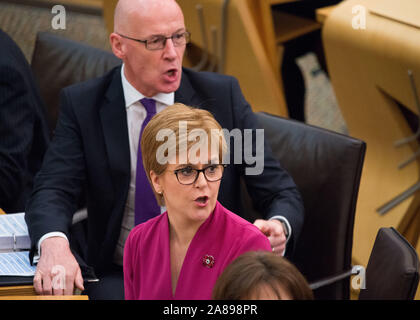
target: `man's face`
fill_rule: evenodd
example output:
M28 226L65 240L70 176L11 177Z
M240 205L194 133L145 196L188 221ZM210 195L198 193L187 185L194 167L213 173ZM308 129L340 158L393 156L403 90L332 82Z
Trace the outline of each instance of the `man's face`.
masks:
M175 47L171 39L167 39L164 48L159 50L150 50L146 49L146 45L129 39L121 38L125 54L124 62L125 64L125 75L130 83L139 91L147 97L151 97L158 93L168 93L176 91L180 87L182 68L182 61L185 49L185 45ZM176 4L163 6L156 5L151 7L147 14L141 13L135 13L130 16L130 34L123 34L136 39L147 40L152 39L156 36L162 36L169 37L176 33L181 33L186 31L182 11Z

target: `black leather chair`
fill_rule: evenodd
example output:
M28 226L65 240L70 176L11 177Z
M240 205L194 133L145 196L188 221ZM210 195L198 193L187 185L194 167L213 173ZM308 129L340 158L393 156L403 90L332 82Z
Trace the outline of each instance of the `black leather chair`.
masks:
M366 144L356 139L287 119L258 112L257 116L276 156L293 177L302 194L305 206L306 216L301 236L291 257L310 282L350 270L354 215ZM40 33L37 38L32 63L32 67L41 89L41 94L48 108L51 127L54 129L58 111L59 91L65 86L99 76L121 62L110 53L46 33ZM315 291L315 297L319 299L349 299L349 280L344 281ZM260 216L253 210L244 188L245 215L251 221Z
M269 141L275 155L283 167L290 173L301 192L305 208L305 220L300 237L297 242L294 252L286 254L305 276L310 283L315 281L349 272L352 268L351 264L354 218L359 185L366 147L365 143L357 139L288 119L262 113L257 114L261 127L265 129L265 136ZM349 299L350 290L348 277L338 282L314 290L315 299ZM259 217L258 213L253 210L244 188L245 206L247 219L251 220Z
M412 300L415 296L419 281L419 259L416 251L410 244L398 231L393 228L381 228L378 233L369 259L365 274L366 284L366 289L361 290L359 296L359 300Z
M76 83L81 82L101 76L114 67L121 64L121 60L115 57L112 53L99 49L45 32L39 32L37 36L31 63L32 70L39 86L41 95L47 108L49 126L52 133L57 121L59 109L59 98L60 90L65 87Z

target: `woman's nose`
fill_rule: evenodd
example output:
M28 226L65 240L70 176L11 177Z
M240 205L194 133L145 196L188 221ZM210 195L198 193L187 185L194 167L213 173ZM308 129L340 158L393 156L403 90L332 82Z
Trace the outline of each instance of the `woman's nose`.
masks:
M202 187L206 185L207 185L207 180L204 174L204 172L200 172L199 171L198 176L194 184L197 187Z

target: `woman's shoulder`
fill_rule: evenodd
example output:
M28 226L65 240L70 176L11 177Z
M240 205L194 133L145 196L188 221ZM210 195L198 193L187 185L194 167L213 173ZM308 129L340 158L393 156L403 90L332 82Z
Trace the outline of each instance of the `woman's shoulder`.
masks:
M165 213L151 219L134 227L130 232L127 241L139 240L141 238L146 238L151 235L155 234L157 230L161 228L163 223L165 223L166 213L165 211Z
M219 212L224 220L225 229L224 230L229 240L230 246L229 252L235 256L236 256L240 253L252 250L271 250L271 247L268 238L254 225L248 221L234 213L223 207L221 207Z
M236 214L222 206L220 203L218 203L220 212L223 213L223 214L227 228L231 228L237 230L237 234L242 234L244 231L248 233L248 232L252 235L256 235L258 236L262 235L261 231L254 225L248 221Z

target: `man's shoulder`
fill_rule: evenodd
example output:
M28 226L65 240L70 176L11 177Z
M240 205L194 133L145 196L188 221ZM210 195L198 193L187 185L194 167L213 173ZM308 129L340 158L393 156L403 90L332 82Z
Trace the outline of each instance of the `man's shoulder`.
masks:
M219 86L228 82L236 81L237 80L233 76L221 74L213 72L202 71L198 72L188 68L183 68L183 76L187 78L193 85L198 84L196 83L207 85L212 85Z
M73 84L66 87L63 90L71 94L79 93L80 94L86 93L87 94L92 95L92 93L99 91L103 91L108 89L112 82L112 80L120 74L121 66L117 66L112 69L101 76L96 78L89 79L85 81Z
M14 71L20 71L25 68L29 68L29 64L19 47L9 35L0 29L0 45L1 49L0 60L0 67L3 71L7 72Z

